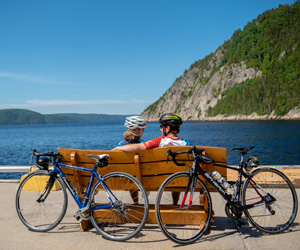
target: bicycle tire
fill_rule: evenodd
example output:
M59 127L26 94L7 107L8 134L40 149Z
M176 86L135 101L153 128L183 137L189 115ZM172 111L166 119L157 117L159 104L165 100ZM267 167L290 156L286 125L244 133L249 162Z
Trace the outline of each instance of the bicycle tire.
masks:
M201 238L209 226L212 214L212 203L210 194L203 181L198 178L195 184L195 189L190 209L186 207L189 201L191 189L188 192L184 206L180 208L185 189L186 189L190 174L186 172L179 172L170 176L163 182L158 191L155 203L155 212L158 225L165 236L174 242L181 244L190 244ZM199 195L195 195L199 193Z
M275 234L283 232L291 226L297 214L298 206L298 201L295 189L288 177L278 170L273 168L266 167L255 170L251 173L252 177L245 180L242 192L242 204L246 205L259 202L263 199L255 192L255 188L262 190L258 186L253 183L254 186L251 185L251 179L269 193L277 200L268 205L255 206L255 207L244 211L245 216L247 217L251 224L259 230L266 233ZM269 198L265 194L264 199Z
M115 241L123 241L128 240L137 235L142 229L147 220L149 211L149 205L147 193L139 181L134 177L126 173L119 172L116 172L105 175L101 181L111 190L112 194L108 193L116 206L105 209L98 209L93 211L93 207L101 205L111 205L106 193L103 188L100 182L98 181L93 188L89 198L92 202L91 207L90 217L93 225L96 229L104 238Z
M57 226L60 223L64 216L67 208L68 200L66 191L65 187L62 182L58 177L54 177L55 181L53 186L49 192L46 198L43 202L37 202L43 192L48 181L50 177L50 172L46 170L38 170L29 174L28 174L20 184L17 191L16 196L16 207L17 213L19 217L22 222L29 230L39 232L45 232L50 230Z

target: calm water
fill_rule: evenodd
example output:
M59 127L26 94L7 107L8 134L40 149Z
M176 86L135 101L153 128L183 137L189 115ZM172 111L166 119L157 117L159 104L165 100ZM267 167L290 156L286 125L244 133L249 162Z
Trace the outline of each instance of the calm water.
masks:
M230 151L230 148L244 146L257 146L252 152L258 156L262 165L300 165L300 121L219 121L217 122L184 122L179 135L186 139L190 140L193 145L198 145L219 147L223 147L227 149L228 165L238 165L238 153ZM113 123L97 123L89 124L85 123L67 124L16 125L10 126L0 126L0 165L29 165L31 153L31 148L36 148L39 152L54 151L59 147L85 149L95 149L108 150L114 148L121 139L124 129L123 124L119 122ZM147 140L161 135L158 122L149 122L145 132L143 139ZM0 178L16 178L17 174L7 174L1 173Z

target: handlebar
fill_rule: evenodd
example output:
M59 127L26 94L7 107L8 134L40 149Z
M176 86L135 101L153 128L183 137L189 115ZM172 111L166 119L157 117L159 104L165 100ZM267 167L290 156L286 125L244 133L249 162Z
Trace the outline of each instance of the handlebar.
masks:
M33 160L34 155L36 158L35 163L36 161L36 166L40 169L48 169L49 166L51 161L51 157L53 160L53 161L57 161L56 160L61 158L61 155L59 153L55 153L52 151L47 152L49 153L39 153L35 150L37 149L32 149L32 153L31 160L30 162L34 161ZM48 158L43 158L41 161L40 157L50 157L50 159Z
M168 161L170 155L172 158L172 160L176 165L181 166L185 166L185 163L178 163L176 159L176 156L180 154L193 154L195 160L196 158L201 162L207 164L215 164L215 161L209 157L203 154L203 153L205 150L201 148L196 148L196 146L191 147L193 148L183 151L172 152L170 149L168 149L167 160Z
M35 150L37 149L32 149L32 155L36 156L37 157L41 156L56 157L56 158L62 155L58 154L60 153L55 153L52 151L47 152L49 153L39 153Z

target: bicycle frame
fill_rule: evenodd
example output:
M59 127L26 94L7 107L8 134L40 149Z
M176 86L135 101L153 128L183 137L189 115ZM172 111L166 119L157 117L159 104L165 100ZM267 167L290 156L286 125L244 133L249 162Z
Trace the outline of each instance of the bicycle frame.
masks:
M93 207L90 211L107 208L114 207L115 205L109 194L110 193L117 201L117 199L112 192L102 180L95 167L92 169L74 166L56 162L53 170L51 170L54 175L58 174L64 183L77 204L80 209L79 212L84 212L91 208L90 207L89 195L91 191L94 179L95 177L98 180L103 188L109 199L110 203L109 205L105 205L97 206ZM91 177L85 194L84 201L81 201L75 189L72 184L68 181L63 172L60 167L64 167L81 171L91 172ZM54 182L49 178L49 180L43 193L41 196L42 197L46 190L47 193L47 189L50 183L50 186L52 181L52 186ZM49 187L48 190L51 190L51 186Z
M191 205L191 204L196 178L200 175L214 187L220 194L234 209L237 214L241 214L242 211L253 208L253 207L265 205L264 196L255 188L254 188L258 195L262 198L260 202L256 202L252 204L246 205L243 206L240 201L240 196L242 184L242 177L249 178L252 186L254 187L253 183L261 189L264 193L270 196L271 202L275 201L275 198L269 194L261 187L253 181L250 174L244 172L243 167L243 157L242 155L240 164L238 168L231 167L226 165L226 166L218 164L213 164L213 165L226 168L231 170L238 171L238 179L236 185L237 188L236 193L237 197L233 197L227 193L225 189L206 172L202 167L203 163L199 161L194 153L194 160L190 179L187 186L181 205L182 207L186 199L186 196L191 184L192 184L192 188L189 200L188 209Z

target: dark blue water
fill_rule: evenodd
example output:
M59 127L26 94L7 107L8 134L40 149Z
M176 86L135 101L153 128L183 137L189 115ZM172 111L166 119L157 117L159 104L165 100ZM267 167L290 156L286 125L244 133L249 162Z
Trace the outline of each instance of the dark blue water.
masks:
M179 135L186 139L190 140L193 145L197 145L219 147L223 147L227 149L227 161L229 165L238 165L239 154L230 150L231 148L245 146L257 146L252 152L257 155L262 165L300 165L300 121L207 121L205 122L184 122ZM90 124L86 123L25 125L0 126L0 165L29 165L31 153L31 148L35 148L40 152L55 151L59 147L85 149L94 149L109 150L116 146L121 139L124 131L123 124L119 122L97 123ZM143 139L148 140L161 135L158 122L149 122L145 132ZM16 178L16 173L11 174L1 173L0 178Z

